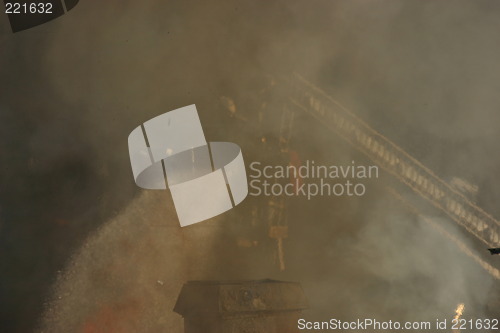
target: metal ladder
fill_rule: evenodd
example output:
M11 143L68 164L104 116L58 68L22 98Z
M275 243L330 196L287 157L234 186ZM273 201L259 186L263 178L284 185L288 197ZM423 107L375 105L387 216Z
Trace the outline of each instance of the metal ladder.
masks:
M394 176L420 196L445 213L452 219L489 247L500 247L500 222L472 202L463 194L444 181L398 146L372 128L361 119L345 108L324 92L306 80L298 74L294 74L291 83L290 101L291 105L309 113L335 132L379 166Z

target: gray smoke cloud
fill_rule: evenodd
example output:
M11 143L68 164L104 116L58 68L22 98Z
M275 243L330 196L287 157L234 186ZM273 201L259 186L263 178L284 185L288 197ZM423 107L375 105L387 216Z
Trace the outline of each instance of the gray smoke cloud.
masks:
M321 198L311 201L294 198L290 203L290 237L285 240L286 272L279 272L274 261L274 245L251 248L238 247L253 207L268 205L264 200L247 200L234 211L200 225L179 229L168 192L141 192L134 188L125 139L133 128L156 115L185 105L196 104L208 139L235 142L241 146L246 162L264 157L257 140L263 135L277 135L278 108L269 115L269 123L249 124L261 108L264 97L278 104L286 93L262 94L266 81L297 70L444 178L459 176L480 186L479 205L499 216L495 201L500 185L495 178L500 162L495 156L498 134L499 47L496 42L500 6L494 1L322 1L232 2L83 0L74 10L53 22L15 35L2 34L1 76L13 83L4 92L4 106L0 106L2 140L2 162L14 157L22 161L27 173L50 181L52 173L74 181L55 186L46 202L36 195L28 198L39 203L43 219L57 219L78 212L70 221L72 237L80 239L77 248L62 244L54 250L66 264L54 283L38 327L42 332L103 331L182 332L182 318L171 311L183 282L195 279L249 279L272 278L302 282L312 308L304 315L314 320L372 318L399 320L430 320L451 318L458 303L465 303L465 314L478 318L492 315L493 294L498 282L423 219L417 217L385 191L386 177L369 182L365 198ZM348 164L352 159L368 163L362 156L315 120L299 114L291 143L303 157L325 164ZM445 225L480 257L487 255L456 226L429 210L422 213L438 224ZM222 95L231 98L248 123L237 123L220 101ZM21 170L2 170L3 180L21 175ZM10 181L11 188L24 188L29 185ZM19 141L23 142L21 152L11 148ZM23 205L19 202L12 206L19 212Z

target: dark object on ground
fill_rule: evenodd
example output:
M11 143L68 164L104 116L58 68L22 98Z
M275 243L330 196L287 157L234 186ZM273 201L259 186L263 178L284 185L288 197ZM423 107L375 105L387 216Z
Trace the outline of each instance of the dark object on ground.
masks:
M242 281L230 282L208 281L192 281L185 284L182 289L174 309L178 313L184 317L184 333L213 333L252 332L259 333L298 332L297 323L302 310L307 308L307 301L299 283L268 280L261 280L257 281Z

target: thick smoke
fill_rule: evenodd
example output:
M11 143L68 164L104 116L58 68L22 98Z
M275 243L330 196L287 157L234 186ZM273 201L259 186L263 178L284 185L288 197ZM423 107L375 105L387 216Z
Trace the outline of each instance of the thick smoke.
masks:
M304 316L315 320L370 318L401 320L430 320L451 318L458 303L466 303L465 315L486 316L492 288L497 282L447 238L385 191L386 177L367 183L368 194L361 198L290 199L290 237L284 241L287 270L280 274L274 262L273 245L257 249L237 247L254 205L266 205L266 201L249 198L240 206L215 220L179 230L168 193L140 192L134 188L125 140L132 128L156 115L188 104L196 104L208 139L237 142L242 147L246 161L259 160L264 154L257 143L262 135L277 135L277 122L252 123L266 98L278 103L286 93L262 94L271 79L297 71L318 85L444 178L459 176L480 186L479 205L499 216L494 204L500 185L494 178L500 162L495 156L498 132L499 47L496 43L500 6L494 1L317 1L235 2L82 0L78 7L54 22L14 35L2 34L1 73L5 87L0 103L2 163L15 160L15 168L1 170L8 189L18 189L9 197L2 192L2 206L0 232L11 248L18 248L9 262L15 267L12 280L56 281L39 325L42 332L159 331L182 332L182 319L171 311L182 283L195 279L244 279L275 278L302 282L312 307ZM291 144L306 158L325 164L345 164L353 160L370 163L334 134L304 115L298 115ZM16 266L16 258L23 258L22 238L37 239L31 255L47 248L47 253L36 271ZM451 223L429 210L430 219L459 235L461 241L475 248L472 239ZM231 118L220 97L231 97L245 121ZM35 206L23 212L24 201L34 201ZM23 220L22 226L2 227ZM270 117L279 120L279 108ZM14 289L23 295L23 285ZM54 272L65 265L58 277Z

